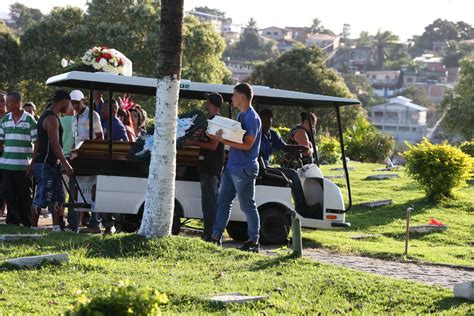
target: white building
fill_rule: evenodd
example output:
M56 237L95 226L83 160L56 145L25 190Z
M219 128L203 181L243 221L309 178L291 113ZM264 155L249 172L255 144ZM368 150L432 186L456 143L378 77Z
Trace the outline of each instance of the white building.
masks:
M272 39L276 41L283 40L290 40L292 39L292 35L291 31L283 28L273 26L263 29L260 30L261 36Z
M191 15L196 17L202 22L208 22L212 24L219 33L221 32L222 21L222 17L215 15L202 12L198 11L190 11L186 14Z
M235 83L240 83L245 81L247 77L251 75L255 68L255 67L256 66L251 63L243 61L233 60L228 59L224 61L227 67L231 72L232 73L232 77Z
M318 33L314 34L309 34L305 40L305 44L309 46L317 46L327 51L332 51L338 49L340 42L340 37L335 35Z
M392 134L398 142L402 143L406 141L413 143L420 141L426 134L426 120L427 108L421 106L413 103L410 99L400 96L388 100L390 101L387 103L373 106L368 113L369 120L379 129L384 132Z

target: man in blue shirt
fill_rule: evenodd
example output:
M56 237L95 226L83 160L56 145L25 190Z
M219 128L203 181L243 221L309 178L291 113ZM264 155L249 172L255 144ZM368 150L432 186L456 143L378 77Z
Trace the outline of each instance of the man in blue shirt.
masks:
M230 218L232 202L237 194L239 200L241 209L246 215L248 230L248 241L239 249L244 251L259 252L259 235L260 223L259 216L255 201L255 188L256 180L259 170L258 161L258 157L260 149L261 133L261 122L257 113L254 109L251 104L253 93L252 87L246 83L235 86L232 101L233 106L239 109L240 112L236 119L242 124L242 128L246 131L242 144L226 140L222 137L223 131L218 131L214 137L221 143L230 147L227 164L222 177L218 201L218 208L212 236L210 241L220 245L222 236Z
M123 124L117 116L118 109L119 107L117 103L113 101L112 108L112 139L115 141L128 141L128 138L125 126ZM101 123L104 133L104 140L108 140L109 136L108 135L109 124L108 120L109 116L109 107L107 102L105 102L102 108L102 116L103 118Z
M273 122L273 112L268 109L262 109L259 114L262 124L262 132L260 154L264 161L265 167L270 167L270 161L273 151L297 151L305 153L309 151L309 147L297 145L290 145L286 144L278 133L272 128ZM298 211L304 211L306 204L303 191L298 173L294 169L286 168L278 168L286 177L292 181L291 188L295 204L295 209Z

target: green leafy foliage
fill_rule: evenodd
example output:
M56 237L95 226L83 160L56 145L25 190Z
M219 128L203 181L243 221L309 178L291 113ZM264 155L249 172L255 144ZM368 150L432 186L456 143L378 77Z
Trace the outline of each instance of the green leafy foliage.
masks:
M159 2L150 0L136 2L132 4L116 6L111 10L108 1L93 0L88 2L88 8L86 14L78 7L57 7L37 22L31 23L21 36L20 40L19 53L12 49L0 51L4 66L11 70L0 73L0 79L3 74L15 82L9 85L18 84L26 99L33 101L42 110L46 105L46 99L53 89L44 85L48 77L67 71L59 65L62 58L73 60L81 57L87 49L101 44L119 50L132 60L135 75L152 77L156 76L159 39L159 27L160 9ZM226 44L211 24L199 22L196 18L190 17L185 20L184 35L183 78L203 82L221 83L230 81L232 76L221 59ZM149 112L154 111L154 101L150 98L138 96L134 100ZM24 68L23 73L12 65L19 58L19 66ZM10 40L12 47L19 44ZM3 86L7 85L0 81Z
M459 81L455 89L454 94L447 94L441 105L442 109L447 110L443 123L451 133L459 133L466 139L474 139L474 106L472 106L474 103L474 57L464 59L460 62L461 66Z
M19 80L18 79L22 72L22 64L21 53L19 45L10 32L0 32L0 60L2 61L0 64L0 90L5 90L15 88Z
M470 140L472 141L466 141L460 144L459 147L461 150L462 151L467 154L474 158L474 140Z
M343 80L334 69L328 68L325 63L325 54L319 47L307 47L299 46L284 53L276 59L268 61L261 65L258 65L253 73L247 80L254 84L269 86L273 88L277 88L325 95L345 97L353 97ZM335 136L337 129L336 116L333 108L330 109L319 109L314 111L318 117L318 122L317 127L319 131L327 131ZM278 112L286 112L286 115L278 118L278 123L287 126L291 126L295 123L293 118L298 118L300 113L303 109L295 107L280 107ZM341 109L342 122L346 126L352 125L355 119L363 113L361 106L348 106Z
M250 19L250 20L244 29L238 41L234 44L228 47L224 55L235 59L252 61L261 60L266 60L277 56L276 43L272 40L263 38L259 34L259 29L254 19Z
M348 129L345 135L346 156L353 160L364 162L381 162L391 154L395 145L395 141L392 136L380 132L364 118L359 118L352 127Z
M281 151L275 151L277 152L273 152L272 157L271 163L276 165L280 165L282 164L284 160L285 152ZM275 131L280 135L285 142L287 142L291 129L286 127L274 127Z
M182 77L189 80L201 82L218 83L222 83L232 78L232 75L225 65L221 58L225 48L225 43L219 33L215 31L214 27L208 23L201 23L196 17L186 17L184 27L184 41L185 53L183 59Z
M433 50L433 42L445 42L455 40L461 40L470 39L474 37L474 30L471 25L461 21L459 22L454 22L447 20L440 19L436 19L435 21L426 27L424 33L416 39L415 45L417 49Z
M335 138L328 136L322 135L324 136L319 137L318 146L319 153L320 157L319 159L321 163L328 164L334 164L339 161L341 156L340 143Z
M137 315L141 316L154 315L161 315L160 305L168 304L168 296L152 289L140 289L125 282L121 282L107 293L89 298L79 291L79 295L75 303L75 307L66 313L66 315L75 316L80 316L123 315Z
M445 197L451 197L454 189L458 189L466 186L466 181L469 177L469 173L471 169L473 161L471 157L464 153L459 149L450 145L446 142L438 145L430 143L426 138L421 143L415 146L409 146L409 148L404 154L406 161L406 170L409 176L416 180L422 187L426 193L428 198L435 200L439 200Z

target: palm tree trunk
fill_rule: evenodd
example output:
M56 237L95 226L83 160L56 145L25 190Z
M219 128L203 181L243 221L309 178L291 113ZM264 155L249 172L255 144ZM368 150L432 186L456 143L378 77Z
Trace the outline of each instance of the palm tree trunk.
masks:
M171 231L174 208L176 159L176 121L180 82L183 42L183 0L161 0L160 38L158 56L155 127L146 194L144 212L139 234L148 238L170 235Z

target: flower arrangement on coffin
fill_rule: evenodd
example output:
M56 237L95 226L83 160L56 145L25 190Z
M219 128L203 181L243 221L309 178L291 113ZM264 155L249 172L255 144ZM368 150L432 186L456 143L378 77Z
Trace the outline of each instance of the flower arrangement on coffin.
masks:
M114 49L103 46L96 46L86 51L84 55L80 59L72 60L67 60L63 58L60 65L70 71L76 70L81 71L96 72L100 71L110 73L126 76L132 76L132 62L122 53Z
M195 109L191 111L180 115L177 119L177 126L176 143L178 148L182 147L187 139L195 139L204 140L207 127L207 118L202 111ZM153 144L154 125L147 130L147 134L139 137L136 143L131 148L131 153L134 158L141 159L149 159Z

